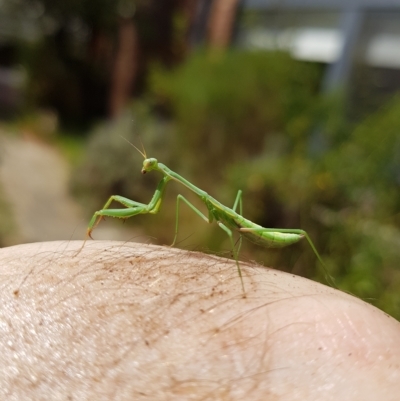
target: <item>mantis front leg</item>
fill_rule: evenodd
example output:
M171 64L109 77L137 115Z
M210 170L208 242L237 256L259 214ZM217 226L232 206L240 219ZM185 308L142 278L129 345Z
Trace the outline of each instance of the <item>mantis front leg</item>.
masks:
M90 221L88 226L87 233L88 236L91 237L91 233L95 227L99 224L103 217L107 216L108 217L120 218L124 219L140 213L140 210L143 210L147 205L136 202L124 197L117 195L112 195L101 210L95 212ZM109 209L109 205L114 201L119 202L127 208L125 209Z
M102 209L95 212L90 221L87 230L87 236L90 237L93 230L99 223L103 217L109 217L125 219L132 217L139 214L145 214L150 213L155 214L159 211L162 201L166 185L170 179L169 177L164 177L159 183L155 192L149 204L143 204L118 195L111 196ZM114 201L121 203L127 209L109 209L110 204Z

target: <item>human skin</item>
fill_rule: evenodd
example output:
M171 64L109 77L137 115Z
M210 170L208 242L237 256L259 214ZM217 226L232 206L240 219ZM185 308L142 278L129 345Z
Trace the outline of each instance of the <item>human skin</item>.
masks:
M0 347L0 399L9 400L322 400L400 400L400 323L378 309L350 295L300 277L255 265L241 263L246 293L242 292L235 264L232 260L172 248L121 242L88 241L79 254L82 241L37 243L0 249Z

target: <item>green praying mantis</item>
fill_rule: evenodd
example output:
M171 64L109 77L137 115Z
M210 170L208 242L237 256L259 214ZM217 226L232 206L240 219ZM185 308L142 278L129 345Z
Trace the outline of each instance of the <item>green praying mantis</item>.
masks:
M140 203L118 195L111 196L101 210L95 212L89 223L86 236L91 238L92 231L104 217L109 217L125 219L141 214L156 214L160 209L167 183L172 180L179 182L193 192L204 204L209 212L207 217L182 195L177 195L175 235L172 246L177 242L180 200L184 202L201 218L207 223L211 223L215 220L219 226L229 237L243 292L245 293L243 278L239 263L238 256L240 249L242 236L246 237L256 243L268 247L284 247L297 242L305 237L327 274L326 268L317 250L306 231L298 229L265 228L252 222L242 216L242 191L239 190L232 208L225 206L207 193L200 189L156 159L147 157L145 150L141 151L135 146L131 144L144 158L143 166L141 171L142 175L152 171L158 171L163 175L149 204ZM240 233L239 247L235 249L233 234L234 230ZM126 208L116 209L109 209L110 204L114 201L122 204ZM239 204L239 213L236 211Z

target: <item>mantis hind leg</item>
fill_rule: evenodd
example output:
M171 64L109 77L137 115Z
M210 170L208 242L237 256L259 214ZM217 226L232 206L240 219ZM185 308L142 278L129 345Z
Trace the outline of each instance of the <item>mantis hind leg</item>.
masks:
M242 228L238 231L245 232L261 233L264 232L276 232L286 234L284 233L292 234L296 234L305 237L311 248L316 256L322 267L326 281L331 285L336 288L337 287L333 278L329 273L327 267L323 261L322 258L316 248L310 237L306 231L301 229L290 229L268 228Z
M236 263L238 274L240 278L242 288L244 294L245 292L245 291L243 279L241 270L239 265L238 256L238 252L235 248L235 244L234 244L232 231L222 223L218 222L219 227L222 229L226 232L229 238L231 243L232 249ZM239 248L240 250L240 245Z

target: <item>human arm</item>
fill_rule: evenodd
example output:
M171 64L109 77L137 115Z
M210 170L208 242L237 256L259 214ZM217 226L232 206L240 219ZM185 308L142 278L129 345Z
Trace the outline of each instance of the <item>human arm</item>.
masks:
M55 242L21 245L0 250L1 275L0 342L0 391L1 399L39 399L196 400L345 400L398 400L400 392L400 324L374 307L346 294L300 277L266 268L241 264L246 291L243 296L234 261L200 253L133 243L89 241L77 255L81 242Z

